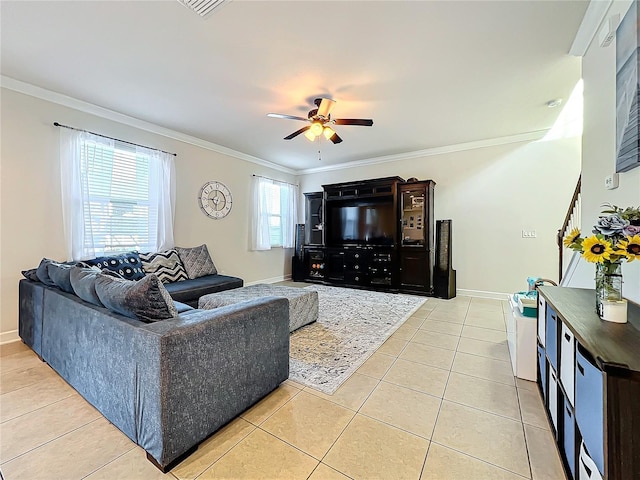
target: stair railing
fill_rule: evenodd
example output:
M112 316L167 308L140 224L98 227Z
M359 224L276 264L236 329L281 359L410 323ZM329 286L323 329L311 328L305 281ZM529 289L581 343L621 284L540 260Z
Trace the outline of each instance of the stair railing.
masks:
M557 241L559 249L559 271L558 282L562 280L565 269L564 261L565 257L564 253L566 248L563 244L564 237L574 228L580 228L581 214L581 177L579 177L568 209L563 223L557 234Z

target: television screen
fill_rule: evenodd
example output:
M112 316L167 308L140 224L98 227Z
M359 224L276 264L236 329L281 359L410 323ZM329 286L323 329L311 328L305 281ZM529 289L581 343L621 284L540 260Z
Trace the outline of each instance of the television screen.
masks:
M368 204L331 206L329 214L330 222L328 236L331 245L345 245L349 244L368 245L394 245L395 219L392 202L384 204Z

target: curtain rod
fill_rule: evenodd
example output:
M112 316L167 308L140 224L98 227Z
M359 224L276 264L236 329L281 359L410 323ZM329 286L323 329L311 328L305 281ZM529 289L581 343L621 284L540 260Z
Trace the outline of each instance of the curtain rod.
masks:
M113 140L127 144L149 149L162 152L170 155L177 156L176 153L169 152L159 149L127 141L104 135L86 130L73 127L61 124L57 122L54 122L53 125L59 127L70 129L87 133L101 137Z
M282 183L298 187L300 185L296 184L294 184L287 182L283 182L285 181L278 180L268 177L260 175L253 174L252 176L255 177L264 178L275 182Z

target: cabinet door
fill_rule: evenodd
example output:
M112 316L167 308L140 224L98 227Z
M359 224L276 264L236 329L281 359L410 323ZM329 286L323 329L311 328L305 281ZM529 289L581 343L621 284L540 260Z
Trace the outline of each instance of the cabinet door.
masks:
M575 411L576 421L588 453L597 466L600 473L604 474L604 453L603 448L604 434L603 374L580 349L579 345L576 349L575 394Z
M314 192L312 193L305 193L305 198L306 202L305 209L305 244L310 245L323 245L323 210L324 204L322 192Z
M426 195L426 190L423 185L419 184L414 186L402 186L400 190L400 205L401 213L400 217L401 225L401 245L406 246L417 246L424 247L426 243L426 219L425 215Z
M427 259L427 252L421 251L402 251L400 255L400 279L401 287L413 290L427 291L430 284L429 271Z

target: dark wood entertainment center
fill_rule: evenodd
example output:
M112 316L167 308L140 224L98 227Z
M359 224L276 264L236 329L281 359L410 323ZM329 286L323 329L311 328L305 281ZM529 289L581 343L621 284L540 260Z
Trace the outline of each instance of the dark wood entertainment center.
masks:
M398 176L325 185L322 192L305 193L305 204L304 247L295 251L293 280L315 282L361 288L431 295L433 290L434 232L433 203L435 182L431 180L417 181L406 181Z

